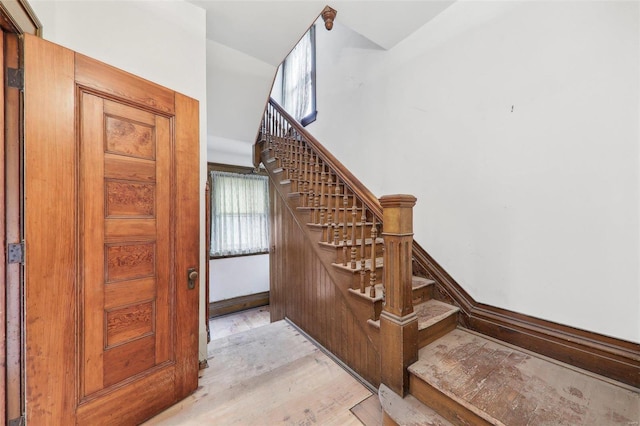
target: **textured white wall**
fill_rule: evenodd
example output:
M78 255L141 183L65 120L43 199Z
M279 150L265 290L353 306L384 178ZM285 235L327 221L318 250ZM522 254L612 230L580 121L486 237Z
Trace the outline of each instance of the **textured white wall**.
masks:
M206 17L203 9L183 1L43 1L31 0L30 4L43 25L43 34L46 39L144 78L198 100L200 108L200 164L193 166L200 170L201 192L201 205L204 205L204 191L206 180L207 137L206 70ZM200 331L200 359L206 359L206 334L204 322L201 318ZM201 274L201 313L206 307L204 274ZM205 258L204 238L201 238L201 268L204 272ZM204 209L199 209L201 229L205 229L204 222Z
M309 129L378 196L399 192L416 194L415 238L477 301L560 323L640 343L640 303L639 62L639 4L635 2L464 2L457 2L391 50L383 50L339 23L339 14L333 32L318 31L318 119Z

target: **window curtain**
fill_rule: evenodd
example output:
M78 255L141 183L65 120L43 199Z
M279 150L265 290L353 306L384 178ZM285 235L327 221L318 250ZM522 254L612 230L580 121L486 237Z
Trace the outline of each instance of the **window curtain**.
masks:
M296 46L287 57L284 62L283 69L283 106L285 110L295 118L298 122L302 122L304 118L314 113L313 96L313 68L312 29L307 32Z
M269 210L268 177L260 175L240 174L225 172L213 171L211 199L212 204L211 227L211 255L218 257L268 252L269 242Z

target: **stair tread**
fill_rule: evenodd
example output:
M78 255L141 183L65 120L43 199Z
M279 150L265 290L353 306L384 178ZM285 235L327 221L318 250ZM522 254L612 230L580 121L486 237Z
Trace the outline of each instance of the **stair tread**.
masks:
M476 334L467 330L457 329L419 350L419 360L409 367L409 372L456 402L492 424L522 424L531 425L554 424L589 425L612 424L637 424L640 420L640 390L608 380L587 372Z
M418 329L421 330L427 328L441 320L459 312L459 308L437 300L432 299L416 305L414 305L414 311L418 318Z
M322 246L334 248L344 248L344 240L340 240L338 244L330 243L325 241L321 241L318 243ZM371 245L373 239L369 238L365 238L365 245ZM381 238L376 238L376 244L382 244L384 240ZM361 247L361 239L357 239L356 242L355 247ZM347 247L352 247L352 241L347 239L346 243Z
M355 296L363 298L374 302L383 300L383 288L382 284L377 284L374 286L375 292L375 297L370 297L370 290L371 286L366 286L363 294L359 289L348 288L348 291Z
M412 289L415 290L431 285L435 283L435 281L430 279L425 278L416 276L412 276Z
M423 404L417 399L411 395L408 395L403 398L398 395L382 383L379 389L378 394L382 408L398 425L407 426L419 425L430 426L452 426L450 422L436 413L435 411Z
M341 263L332 263L333 266L340 269L354 273L360 272L361 268L361 263L359 260L356 264L356 268L352 269L349 263L346 267ZM376 269L382 268L383 264L383 258L379 256L376 260L375 265ZM371 259L365 259L365 271L371 270Z

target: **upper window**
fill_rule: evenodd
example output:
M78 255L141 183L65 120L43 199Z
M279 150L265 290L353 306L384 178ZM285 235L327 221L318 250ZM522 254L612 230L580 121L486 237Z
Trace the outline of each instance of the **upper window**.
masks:
M268 176L252 174L242 174L218 171L212 171L211 212L211 257L218 257L235 256L268 252L269 246L269 207Z
M304 126L305 126L315 121L317 113L316 109L315 66L315 28L313 25L296 46L286 58L282 67L282 91L283 107L297 120Z

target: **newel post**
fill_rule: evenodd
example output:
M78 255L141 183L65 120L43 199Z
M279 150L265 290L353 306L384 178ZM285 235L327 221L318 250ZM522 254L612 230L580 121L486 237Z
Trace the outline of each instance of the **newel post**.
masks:
M417 199L410 195L388 195L379 199L383 209L384 267L385 304L380 317L381 355L381 381L400 396L404 396L408 392L409 378L407 368L418 359L418 320L413 310L412 297L412 254L413 232L413 208Z

